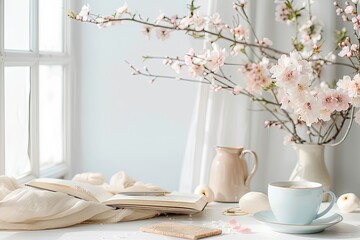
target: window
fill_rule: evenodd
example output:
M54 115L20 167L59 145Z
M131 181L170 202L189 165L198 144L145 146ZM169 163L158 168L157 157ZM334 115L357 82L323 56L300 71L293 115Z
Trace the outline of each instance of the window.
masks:
M70 71L68 50L69 46L67 39L68 33L66 10L67 0L1 0L0 5L0 174L6 174L24 180L35 177L62 177L68 172L69 158L69 115Z

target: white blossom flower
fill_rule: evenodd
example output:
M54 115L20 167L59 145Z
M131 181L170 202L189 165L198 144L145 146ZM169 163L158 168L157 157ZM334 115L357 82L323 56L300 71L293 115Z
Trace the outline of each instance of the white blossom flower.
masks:
M155 20L155 24L157 25L165 18L165 14L164 13L160 13L159 15Z
M279 22L283 22L288 24L292 24L293 23L295 19L291 19L290 17L291 15L291 11L286 5L283 1L280 1L278 5L276 6L275 13L275 20Z
M181 19L178 27L181 29L185 29L189 27L192 23L193 22L193 18L189 16L187 16Z
M123 14L128 12L128 7L126 2L122 7L118 8L115 14L115 19L119 19L121 18Z
M78 19L83 21L87 21L91 19L89 19L90 8L88 4L84 5L83 5L81 10L76 17Z
M210 21L211 25L215 27L218 31L222 30L225 26L224 22L222 20L219 13L215 13L211 16Z
M262 39L259 43L260 45L265 46L269 46L273 45L273 43L270 39L265 37L265 38Z
M178 60L174 61L171 65L171 67L176 73L180 73L181 71L181 66Z
M244 50L245 46L242 44L236 44L233 48L230 54L233 56L235 56L239 54Z
M336 56L333 52L329 52L325 57L325 60L331 61L335 61L336 60Z
M197 13L193 16L192 20L192 24L194 25L196 31L200 31L203 30L208 22L208 18L206 17L201 17L199 14L199 12L195 12Z
M344 77L337 82L337 89L340 89L344 91L344 92L348 92L351 85L351 77L346 75Z
M95 20L97 24L98 27L101 28L109 27L109 26L113 25L113 22L101 17L97 18Z
M315 17L312 17L311 20L306 21L299 29L299 35L300 41L303 45L304 49L302 51L303 54L306 55L305 57L311 56L313 52L314 46L316 47L318 42L322 37L321 33L323 28L323 24Z

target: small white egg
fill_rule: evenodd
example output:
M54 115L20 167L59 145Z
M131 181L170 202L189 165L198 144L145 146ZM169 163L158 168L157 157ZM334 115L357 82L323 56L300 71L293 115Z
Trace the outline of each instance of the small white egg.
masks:
M259 192L248 192L240 198L239 202L239 206L241 210L245 212L250 214L265 210L270 209L270 207L267 195L263 193Z
M347 193L340 196L337 201L337 205L342 212L352 212L356 210L359 206L360 202L359 198L353 193Z
M213 193L212 189L205 185L200 185L196 187L194 191L195 194L199 194L207 196L206 197L208 202L213 202L214 200L214 191Z

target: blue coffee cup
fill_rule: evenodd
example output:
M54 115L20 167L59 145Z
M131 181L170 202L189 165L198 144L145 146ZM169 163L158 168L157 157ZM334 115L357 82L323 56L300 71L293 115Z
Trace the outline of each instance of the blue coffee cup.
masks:
M333 192L324 190L322 184L314 182L298 181L283 181L281 182L276 182L268 184L268 196L271 209L275 217L279 223L288 224L304 225L311 224L314 220L319 218L329 212L333 206L336 200L336 196ZM323 196L326 193L330 195L330 201L329 205L326 209L319 213L320 206L322 202Z

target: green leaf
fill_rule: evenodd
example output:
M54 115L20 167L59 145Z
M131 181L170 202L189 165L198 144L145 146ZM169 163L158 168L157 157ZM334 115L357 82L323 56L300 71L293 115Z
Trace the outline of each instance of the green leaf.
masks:
M73 19L76 19L77 14L72 10L68 10L67 14L68 16L69 17Z

